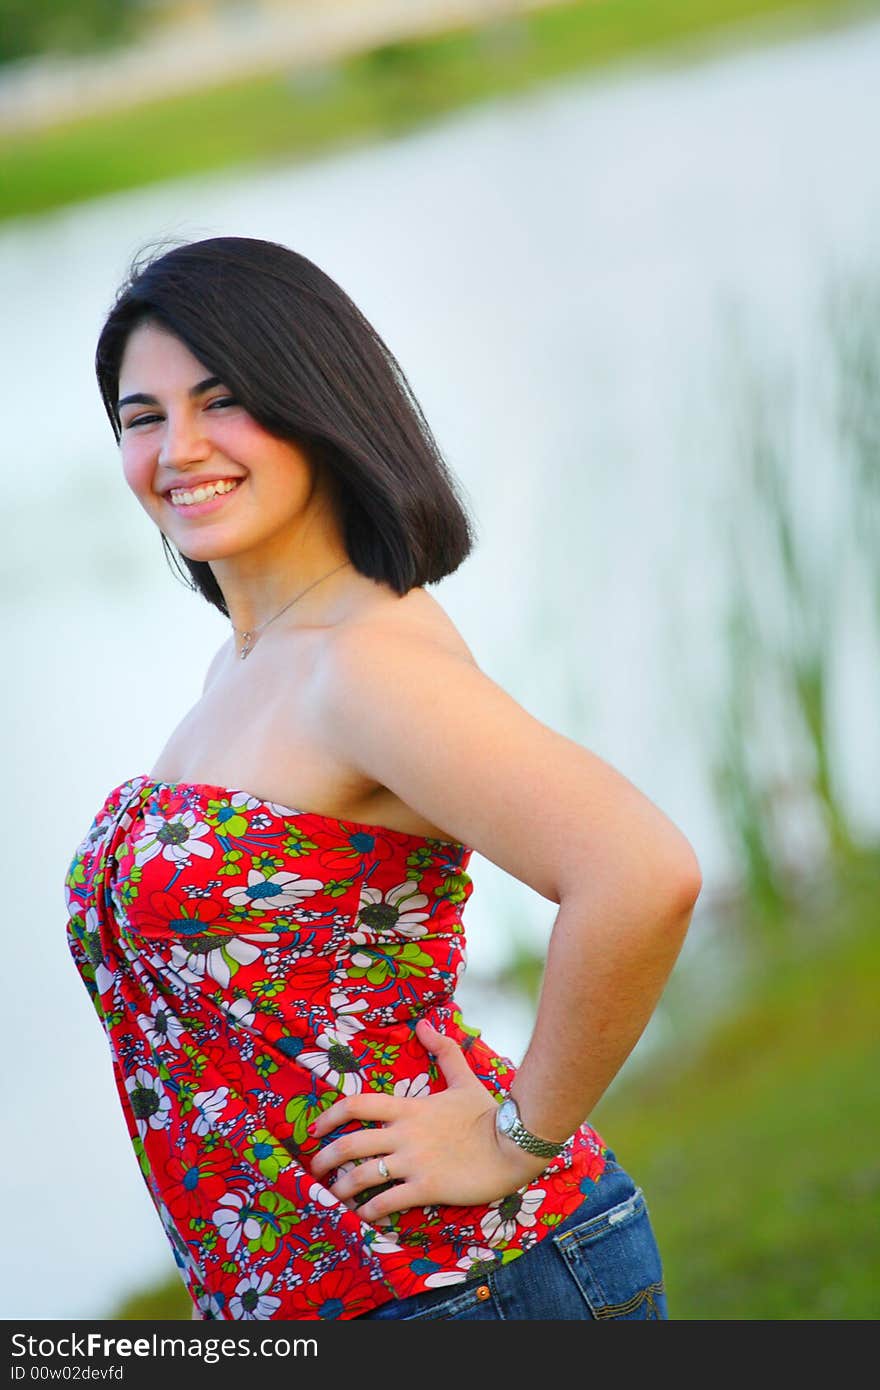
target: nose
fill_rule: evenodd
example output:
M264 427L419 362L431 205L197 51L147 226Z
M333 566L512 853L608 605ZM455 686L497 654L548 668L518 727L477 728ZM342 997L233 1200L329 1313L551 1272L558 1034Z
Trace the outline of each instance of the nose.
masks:
M203 462L210 456L212 445L203 430L199 414L194 415L185 411L177 413L169 410L166 415L165 426L163 431L158 461L161 466L172 468L185 467L188 463Z

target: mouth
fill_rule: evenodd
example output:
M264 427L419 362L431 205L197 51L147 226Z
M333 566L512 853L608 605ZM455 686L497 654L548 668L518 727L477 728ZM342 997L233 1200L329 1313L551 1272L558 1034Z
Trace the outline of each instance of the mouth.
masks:
M237 491L244 480L241 478L217 479L214 484L200 486L193 489L175 488L164 494L166 500L176 512L190 516L199 516L219 509Z

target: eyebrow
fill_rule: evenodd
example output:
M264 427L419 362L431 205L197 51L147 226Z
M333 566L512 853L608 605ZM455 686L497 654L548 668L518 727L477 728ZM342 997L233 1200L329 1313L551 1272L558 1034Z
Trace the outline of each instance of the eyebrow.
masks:
M127 404L159 405L159 401L155 396L144 393L133 393L119 400L117 404L117 411ZM198 383L189 390L189 397L194 398L211 388L222 383L219 376L211 376Z

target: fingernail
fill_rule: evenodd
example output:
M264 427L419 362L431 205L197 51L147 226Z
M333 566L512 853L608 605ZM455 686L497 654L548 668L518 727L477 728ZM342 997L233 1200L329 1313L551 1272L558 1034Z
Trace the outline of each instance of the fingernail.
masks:
M317 1127L317 1122L313 1122L307 1126L307 1133L310 1135L314 1133Z

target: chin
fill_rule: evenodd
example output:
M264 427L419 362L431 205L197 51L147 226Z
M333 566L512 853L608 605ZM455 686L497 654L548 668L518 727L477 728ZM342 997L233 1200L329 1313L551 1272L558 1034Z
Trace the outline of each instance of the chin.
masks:
M183 557L196 562L206 563L230 558L241 553L246 547L241 542L229 541L216 541L212 543L208 538L183 537L179 540L165 532L168 539Z

